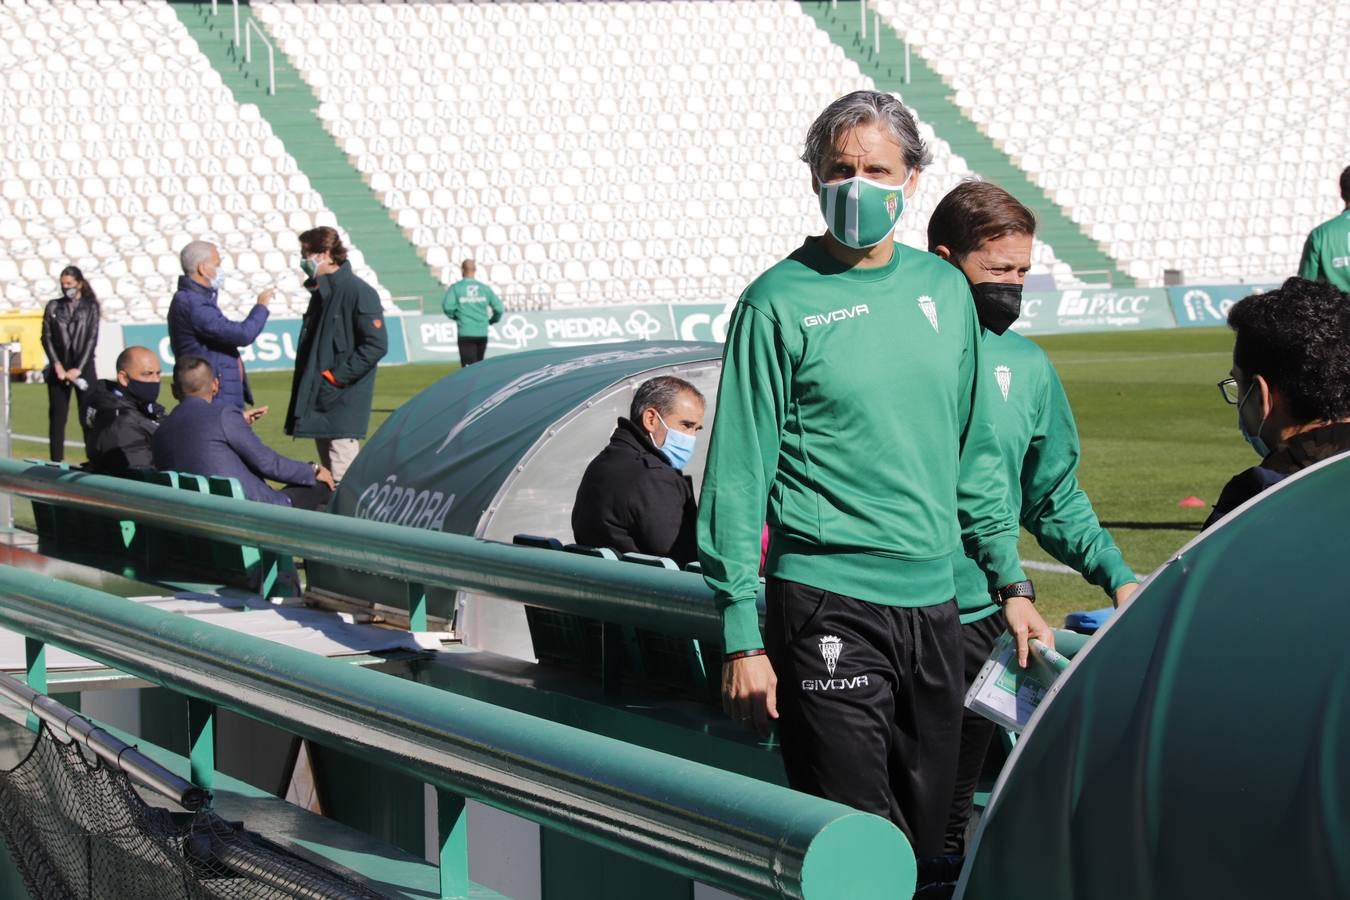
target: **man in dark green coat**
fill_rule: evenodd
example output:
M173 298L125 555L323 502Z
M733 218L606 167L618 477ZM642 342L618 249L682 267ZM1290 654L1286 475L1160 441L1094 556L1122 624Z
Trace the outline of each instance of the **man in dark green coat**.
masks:
M380 300L375 290L352 272L346 249L334 228L322 226L300 234L302 267L310 279L304 284L312 293L302 324L285 430L289 436L314 438L322 464L340 481L359 450L359 439L367 435L378 361L388 352L388 342Z

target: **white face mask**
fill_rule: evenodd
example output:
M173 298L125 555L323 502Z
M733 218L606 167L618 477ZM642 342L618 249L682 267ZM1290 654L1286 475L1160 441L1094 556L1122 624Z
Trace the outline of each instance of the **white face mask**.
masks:
M210 285L213 290L219 291L224 282L224 277L223 267L218 266L216 271L210 281Z

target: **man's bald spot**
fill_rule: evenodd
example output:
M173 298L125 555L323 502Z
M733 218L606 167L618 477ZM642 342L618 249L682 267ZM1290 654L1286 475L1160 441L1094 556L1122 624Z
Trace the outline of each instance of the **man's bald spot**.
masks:
M158 360L153 351L145 347L132 345L124 349L116 359L115 370L131 374L155 366Z

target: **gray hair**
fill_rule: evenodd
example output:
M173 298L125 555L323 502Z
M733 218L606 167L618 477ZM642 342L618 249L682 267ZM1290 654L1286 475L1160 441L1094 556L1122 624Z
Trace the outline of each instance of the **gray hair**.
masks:
M209 260L217 246L210 242L197 240L188 243L180 252L180 262L184 274L190 276L195 274L199 265Z
M801 160L808 164L813 175L819 175L821 167L833 150L840 135L847 130L866 124L880 123L887 127L901 148L905 164L911 170L924 168L933 162L931 152L920 136L915 119L897 95L872 90L858 90L841 97L827 106L809 128Z
M683 392L691 393L698 401L700 405L707 405L703 394L689 382L674 376L660 376L643 382L637 389L630 407L630 422L638 423L643 412L648 408L654 408L663 418L671 413L678 398Z

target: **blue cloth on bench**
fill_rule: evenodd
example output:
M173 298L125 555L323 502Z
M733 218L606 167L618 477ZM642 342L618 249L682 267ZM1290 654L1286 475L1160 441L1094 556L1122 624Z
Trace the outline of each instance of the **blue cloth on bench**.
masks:
M1112 607L1106 607L1101 609L1086 611L1080 611L1067 614L1065 618L1065 627L1069 630L1084 634L1092 634L1106 623L1116 610Z

